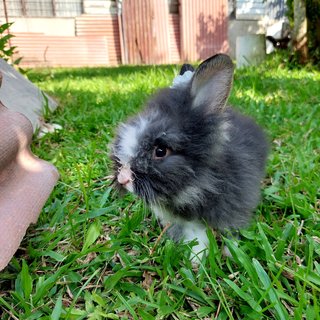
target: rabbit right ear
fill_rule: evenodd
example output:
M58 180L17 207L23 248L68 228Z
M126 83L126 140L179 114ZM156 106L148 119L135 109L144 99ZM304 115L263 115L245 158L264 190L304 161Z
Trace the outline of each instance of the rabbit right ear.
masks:
M192 108L200 107L205 108L207 112L211 112L222 111L226 104L230 91L232 85L234 68L233 63L229 56L222 54L218 54L201 63L195 72L192 80L191 89L191 95L193 98Z

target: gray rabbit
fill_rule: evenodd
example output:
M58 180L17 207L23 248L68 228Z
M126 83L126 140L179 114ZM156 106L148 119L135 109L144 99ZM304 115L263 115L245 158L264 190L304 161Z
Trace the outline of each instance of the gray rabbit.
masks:
M175 80L173 86L162 90L149 101L144 111L120 126L112 148L112 159L114 163L116 185L136 194L146 202L163 225L171 223L168 235L176 241L182 240L187 241L197 239L198 243L193 249L195 254L202 252L208 244L206 225L221 231L234 230L247 226L260 197L260 182L264 175L268 146L264 133L252 119L242 115L226 105L233 79L233 63L227 55L217 54L200 64L196 71L189 65L184 65L179 76Z

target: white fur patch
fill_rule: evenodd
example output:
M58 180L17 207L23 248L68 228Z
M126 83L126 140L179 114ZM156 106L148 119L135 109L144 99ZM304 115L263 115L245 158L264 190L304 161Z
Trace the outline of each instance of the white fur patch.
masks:
M208 247L209 242L206 231L206 226L202 223L198 221L184 221L183 227L184 233L184 241L187 242L191 241L195 239L199 242L192 248L191 260L195 262L202 259L203 254L205 254L206 250Z
M120 138L119 144L119 148L116 153L116 155L119 159L122 165L127 165L130 161L135 155L137 151L139 142L139 138L146 128L148 123L148 121L144 118L140 117L137 122L138 123L132 124L122 124L120 128L119 134Z
M126 190L132 193L134 192L133 183L131 180L129 183L128 183L124 186Z
M226 121L221 122L219 129L220 134L218 138L219 141L213 146L213 152L216 156L216 154L220 154L224 152L224 148L226 144L230 141L230 130L231 126L230 122L225 120Z
M223 142L227 142L230 141L229 129L231 126L229 121L223 121L221 125L220 124L220 129L222 133L222 136Z
M160 206L153 205L151 208L153 212L163 225L170 223L172 224L175 223L182 227L183 238L184 242L189 242L195 239L199 242L192 249L191 260L196 263L200 260L205 253L208 246L209 242L206 231L206 226L199 221L187 221L179 217L175 216L169 212L165 210Z
M169 88L174 88L178 87L185 86L189 83L193 76L194 72L193 72L189 70L185 72L184 73L183 75L179 75L174 78L172 86Z

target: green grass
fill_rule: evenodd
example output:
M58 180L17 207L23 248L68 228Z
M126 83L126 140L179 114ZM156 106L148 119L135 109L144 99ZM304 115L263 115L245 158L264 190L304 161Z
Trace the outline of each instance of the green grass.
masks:
M155 246L161 230L147 208L131 194L120 198L110 187L111 166L108 147L118 123L139 110L148 97L160 87L168 86L179 69L173 66L32 70L28 74L30 79L61 102L60 107L48 120L63 125L63 130L34 141L32 148L37 155L55 164L60 172L61 178L44 208L36 225L30 228L20 248L7 268L0 273L0 319L222 319L320 319L320 204L319 200L320 92L320 72L313 69L290 70L280 65L277 60L270 60L259 67L237 70L230 102L245 113L252 116L264 127L270 138L272 149L269 159L262 200L251 227L242 231L238 247L232 241L210 234L210 253L198 268L193 268L189 260L189 250L186 244L176 245L165 237ZM220 251L226 243L234 258L225 258Z

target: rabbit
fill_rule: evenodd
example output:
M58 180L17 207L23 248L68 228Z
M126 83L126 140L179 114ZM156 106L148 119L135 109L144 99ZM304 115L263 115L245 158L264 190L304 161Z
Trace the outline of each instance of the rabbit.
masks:
M187 242L196 239L198 244L194 246L192 258L204 252L208 245L207 226L222 232L228 230L232 232L247 226L260 199L260 183L265 173L265 167L268 150L268 144L264 131L252 120L227 106L227 100L232 86L234 69L232 60L226 54L217 54L202 62L195 71L191 65L185 65L171 87L160 90L147 104L144 111L120 125L112 146L111 156L114 166L115 177L114 182L117 187L134 193L148 204L163 227L169 223L168 235L174 240Z

